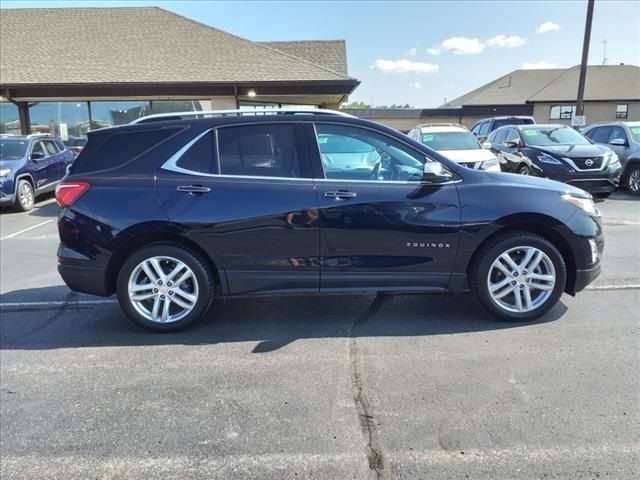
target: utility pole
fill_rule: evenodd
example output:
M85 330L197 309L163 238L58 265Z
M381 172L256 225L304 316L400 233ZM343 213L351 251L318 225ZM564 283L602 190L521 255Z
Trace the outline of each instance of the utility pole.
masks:
M588 3L584 37L582 53L582 57L579 80L577 101L576 104L576 115L584 115L584 92L587 69L588 56L594 7L595 0L587 0Z

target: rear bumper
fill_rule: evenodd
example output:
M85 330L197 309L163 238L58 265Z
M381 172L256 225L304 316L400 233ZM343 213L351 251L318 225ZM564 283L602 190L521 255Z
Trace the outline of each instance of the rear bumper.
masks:
M108 296L114 293L109 281L106 267L95 265L94 261L82 259L79 254L67 248L60 246L58 250L58 271L63 280L71 290L84 293L101 296Z

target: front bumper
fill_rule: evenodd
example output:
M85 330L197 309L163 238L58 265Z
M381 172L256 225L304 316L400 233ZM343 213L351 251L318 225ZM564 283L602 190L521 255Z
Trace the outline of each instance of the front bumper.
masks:
M544 165L544 175L542 176L574 186L593 194L609 194L616 190L620 182L621 168L619 163L612 165L603 170L577 171L564 166L560 167L552 165Z
M0 192L0 205L13 205L15 202L15 194L7 194Z
M583 290L599 276L601 272L601 266L599 262L598 264L588 269L580 270L576 270L576 275L573 293L577 293Z

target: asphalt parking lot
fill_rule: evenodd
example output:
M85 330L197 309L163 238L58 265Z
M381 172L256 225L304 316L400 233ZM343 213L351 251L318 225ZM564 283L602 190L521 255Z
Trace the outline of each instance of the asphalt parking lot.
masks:
M1 478L6 479L58 478L62 479L245 478L408 479L510 478L631 479L640 476L640 199L620 193L599 205L606 225L604 272L594 285L577 297L563 296L562 302L538 322L527 324L496 322L469 296L374 296L257 298L217 302L208 319L187 332L168 335L151 334L137 329L123 316L114 300L70 293L56 273L56 205L50 198L28 214L3 211L0 215L0 422Z

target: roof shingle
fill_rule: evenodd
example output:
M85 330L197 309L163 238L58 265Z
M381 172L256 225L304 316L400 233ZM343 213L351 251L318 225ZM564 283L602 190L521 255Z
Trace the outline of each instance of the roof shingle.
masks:
M0 85L121 83L258 82L333 81L351 80L344 71L333 71L338 61L330 67L315 64L301 54L297 55L247 40L156 7L146 8L76 8L54 9L4 9L0 11Z

